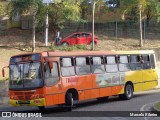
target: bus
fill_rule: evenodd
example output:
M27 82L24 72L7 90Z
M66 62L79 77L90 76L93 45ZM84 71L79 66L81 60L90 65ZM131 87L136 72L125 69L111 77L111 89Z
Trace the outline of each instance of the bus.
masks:
M150 50L138 50L134 51L95 51L63 52L49 51L37 53L30 53L13 56L10 58L9 69L9 104L12 106L37 106L40 110L44 110L46 106L60 105L64 105L71 110L75 101L89 100L90 99L107 100L108 97L118 95L120 99L128 100L132 98L134 92L136 92L151 89L158 85L158 73L156 65L156 60L154 51ZM3 68L2 70L3 77L6 75Z

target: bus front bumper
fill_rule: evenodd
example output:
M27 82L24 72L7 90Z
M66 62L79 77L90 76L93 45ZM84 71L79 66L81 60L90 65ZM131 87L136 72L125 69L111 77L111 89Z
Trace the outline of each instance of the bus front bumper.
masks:
M17 100L11 99L9 100L9 104L12 106L45 106L45 98L38 98L40 99L28 100Z

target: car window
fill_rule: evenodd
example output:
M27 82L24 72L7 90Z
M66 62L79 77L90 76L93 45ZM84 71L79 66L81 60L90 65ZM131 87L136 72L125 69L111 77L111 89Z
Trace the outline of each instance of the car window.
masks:
M77 34L75 34L71 36L73 37L71 38L76 38L77 36Z
M85 37L90 37L91 35L87 33L82 33L82 35L80 36Z
M87 37L90 37L91 35L87 33L85 33L86 38Z

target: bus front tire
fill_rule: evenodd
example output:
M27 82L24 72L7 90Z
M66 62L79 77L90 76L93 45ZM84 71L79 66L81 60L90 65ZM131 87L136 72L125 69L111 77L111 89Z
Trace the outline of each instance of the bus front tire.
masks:
M66 96L66 103L67 109L68 111L72 111L73 103L73 98L72 93L67 93Z
M40 111L44 111L45 109L45 107L43 106L38 106L38 108Z
M119 97L120 99L129 100L133 97L133 86L131 84L127 84L125 87L125 89L124 94L120 94Z

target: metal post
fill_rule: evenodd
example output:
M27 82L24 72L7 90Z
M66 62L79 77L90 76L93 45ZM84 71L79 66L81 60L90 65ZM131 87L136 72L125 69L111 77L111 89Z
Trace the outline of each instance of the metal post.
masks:
M95 7L96 2L94 2L93 5L92 18L92 50L94 50L94 19Z
M117 43L118 37L117 39L118 32L118 28L117 17L116 19L116 38L115 45L117 48Z
M32 52L35 52L35 11L33 11L33 19L32 23L33 21L32 34ZM35 0L33 1L35 4Z
M144 30L143 35L144 33L143 37L144 41L145 44L146 38L146 30L145 19L144 21L144 25L143 30Z
M33 22L32 35L32 39L33 41L32 46L33 44L32 48L32 52L35 52L35 15L33 15Z
M142 33L143 35L142 30L142 4L140 2L139 7L140 11L139 9L139 14L140 26L140 47L143 47L143 38Z
M49 28L48 19L48 9L47 7L46 20L46 24L45 37L45 46L48 46L48 26ZM47 3L47 6L49 6L49 3Z

